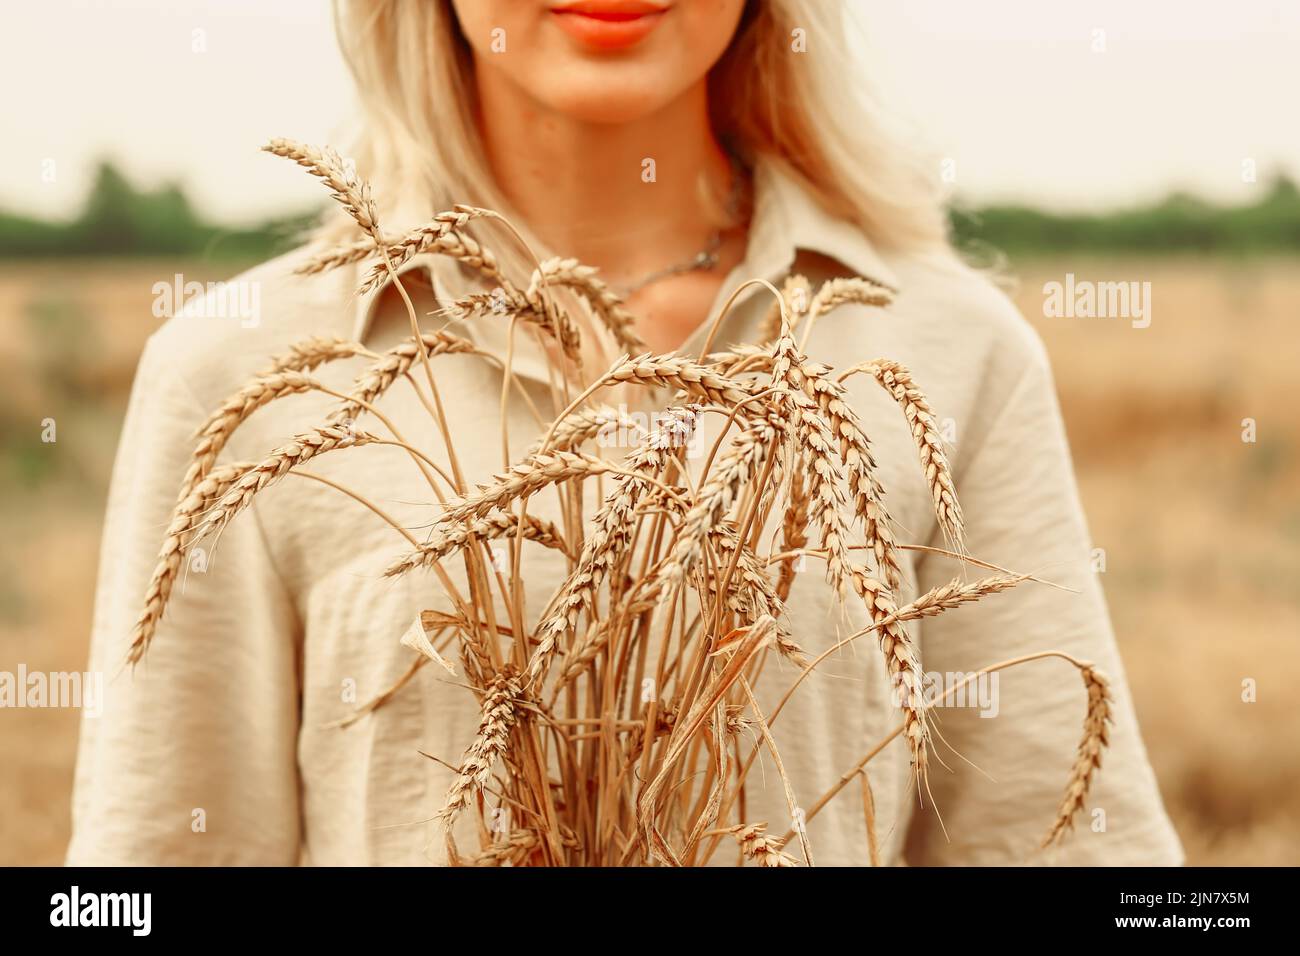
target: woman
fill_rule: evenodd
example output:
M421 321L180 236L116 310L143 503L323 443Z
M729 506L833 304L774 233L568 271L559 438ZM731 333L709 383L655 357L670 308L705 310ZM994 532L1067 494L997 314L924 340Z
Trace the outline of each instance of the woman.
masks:
M1036 850L1072 761L1083 704L1076 675L1058 661L1006 671L978 705L933 712L943 746L922 807L902 740L871 763L882 863L1176 864L1181 856L1142 747L1096 576L1047 363L1039 340L1003 297L953 256L929 181L854 88L836 5L797 0L378 0L341 7L339 33L361 93L367 129L355 163L374 182L385 230L412 226L459 201L505 211L535 249L595 264L641 320L636 330L653 350L698 353L727 296L747 278L862 276L899 291L888 311L848 305L818 323L806 345L810 358L840 367L884 355L909 366L946 422L970 553L1003 566L1043 572L1072 591L1033 585L919 625L916 637L926 671L946 681L997 660L1054 647L1095 663L1110 675L1116 700L1110 749L1075 835L1048 854ZM385 581L378 573L398 546L390 529L316 482L269 491L223 533L216 552L194 554L143 666L112 683L102 719L85 721L77 778L71 863L420 863L442 859L430 820L450 773L418 750L452 761L473 735L479 716L470 695L423 670L410 686L346 730L331 725L399 679L411 661L396 639L428 600L431 577ZM355 300L356 269L293 275L316 250L292 254L240 277L260 292L260 323L178 316L152 337L143 357L113 478L95 620L93 666L115 673L123 659L197 424L286 346L311 335L339 334L380 350L410 332L393 283ZM792 703L780 737L789 776L812 800L896 720L881 662L863 651ZM886 396L855 385L852 398L872 434L893 518L914 542L942 544L906 428ZM462 470L483 478L500 468L499 376L482 362L443 356L437 369ZM397 448L336 456L321 471L346 486L371 489L402 525L428 525L427 494ZM242 428L225 453L232 460L256 459L332 406L311 393L265 407ZM807 824L820 864L866 859L861 808L834 803ZM470 287L469 272L440 258L413 261L401 278L423 314ZM794 630L818 648L835 630L824 596L813 574L798 578L790 604ZM716 341L751 341L770 301L752 284L733 303ZM779 831L789 816L777 774L751 775L750 811ZM958 573L943 556L906 551L903 572L916 594ZM522 389L547 394L546 357L523 336L510 345ZM536 438L536 426L515 401L508 410L512 455ZM485 348L506 352L505 323L476 322L461 330ZM384 411L415 434L423 410L394 391ZM526 566L524 578L541 593L558 581L552 570ZM355 369L328 367L319 376L342 389Z

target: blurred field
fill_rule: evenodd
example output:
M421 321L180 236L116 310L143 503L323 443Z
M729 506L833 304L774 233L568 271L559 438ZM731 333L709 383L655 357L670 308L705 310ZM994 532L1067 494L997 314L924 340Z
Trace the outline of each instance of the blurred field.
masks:
M1300 731L1290 693L1300 680L1300 390L1294 322L1300 317L1300 265L1294 258L1091 260L1074 257L1017 264L1014 297L1049 345L1095 543L1107 552L1105 584L1149 748L1169 807L1193 864L1295 864L1300 840ZM0 509L7 535L0 567L0 670L78 670L84 666L101 517L109 469L136 357L156 322L150 311L152 282L179 272L200 281L228 276L193 263L65 261L0 265L0 373L7 397L0 409ZM0 864L57 864L65 846L78 713L50 709L0 711L0 763L7 769L0 793ZM1122 320L1042 318L1042 284L1069 272L1081 279L1151 281L1153 324L1138 331ZM58 445L40 442L41 420L57 419ZM1242 443L1241 420L1258 422L1258 442ZM1258 683L1258 703L1241 702L1242 680Z

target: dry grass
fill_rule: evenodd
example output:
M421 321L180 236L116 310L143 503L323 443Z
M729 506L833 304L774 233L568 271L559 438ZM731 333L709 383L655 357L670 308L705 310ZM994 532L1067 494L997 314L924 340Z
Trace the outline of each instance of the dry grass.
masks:
M808 361L801 347L816 320L846 302L888 305L892 291L864 280L835 279L814 292L797 276L776 297L775 333L767 345L743 347L700 360L648 354L623 358L587 382L582 367L584 333L617 347L639 346L633 319L590 268L568 258L540 262L528 282L515 284L493 265L479 269L496 287L451 307L461 320L498 312L530 323L554 345L553 422L531 454L472 489L461 473L430 364L442 353L477 351L462 339L425 333L396 268L416 253L438 253L491 265L496 257L462 233L473 218L500 218L487 211L457 208L396 242L382 234L370 190L330 152L279 140L267 148L317 175L367 235L376 260L364 286L391 275L408 306L411 337L385 356L337 341L302 343L226 401L204 425L129 656L136 663L146 654L185 549L221 532L263 489L292 472L327 483L392 521L360 492L301 470L320 454L378 442L406 449L442 509L423 543L396 525L415 549L389 565L388 576L434 568L455 614L425 611L419 629L451 630L482 716L440 811L450 861L482 865L686 865L706 863L724 832L736 836L743 861L775 866L815 862L805 829L773 839L761 823L726 819L743 801L749 770L764 749L782 781L792 819L797 817L793 788L770 730L784 703L831 651L810 661L786 629L782 575L791 555L760 550L761 529L779 519L785 547L824 562L827 586L839 602L862 601L873 622L836 646L874 634L897 692L902 734L910 749L917 786L925 790L930 745L921 671L905 622L942 613L1021 584L1029 576L1005 574L970 585L958 581L898 607L895 544L866 436L832 369ZM249 466L213 468L221 447L253 411L292 393L323 388L306 373L316 363L361 354L371 362L333 413ZM962 515L928 402L906 369L883 358L864 366L900 403L914 435L939 524L962 557ZM626 386L675 392L674 410L622 461L584 450L610 416L592 405L603 391ZM435 461L410 445L372 402L399 381L414 390L444 439L445 461ZM524 620L518 552L528 541L545 545L569 571L534 627ZM1084 801L1105 736L1087 737L1049 840L1059 839ZM780 707L762 713L751 688L763 678L768 647L802 666ZM686 456L686 438L700 413L719 413L728 423L699 470ZM557 494L563 517L558 526L541 526L527 511L529 500L544 491ZM479 814L479 846L466 852L452 842L452 822L462 813ZM497 808L519 813L522 825L495 841L486 821ZM310 271L360 259L362 246L355 242L314 259ZM594 517L586 520L581 503L597 475L612 483ZM644 702L627 688L641 686L642 669L622 662L651 660L656 699ZM591 320L584 328L570 317L554 290L574 292ZM425 659L451 666L421 633L402 640ZM506 573L485 548L491 537L509 542L512 560ZM471 594L463 596L442 566L463 561ZM389 438L352 427L352 418L374 417ZM586 723L621 728L614 733L572 734L568 728ZM744 762L734 735L753 729L754 747ZM1092 688L1105 686L1089 665L1066 658L1083 670ZM483 355L510 376L510 356ZM814 805L811 817L837 795L838 786ZM493 577L502 592L499 608L490 593ZM856 546L875 566L855 563ZM850 774L863 773L875 747ZM576 558L564 542L582 541ZM601 767L594 781L580 768ZM1015 666L1040 655L989 667Z

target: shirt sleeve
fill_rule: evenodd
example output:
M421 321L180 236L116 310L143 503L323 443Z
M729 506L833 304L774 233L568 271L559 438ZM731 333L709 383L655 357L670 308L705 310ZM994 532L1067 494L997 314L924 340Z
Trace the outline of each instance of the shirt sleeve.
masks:
M1182 849L1164 810L1140 734L1097 573L1046 353L1035 339L1028 364L1001 411L973 437L978 444L953 476L966 521L969 554L1015 571L1029 572L1072 589L1075 594L1032 582L927 620L919 631L923 669L950 684L984 665L1053 648L1095 664L1109 679L1114 701L1110 742L1073 829L1057 847L1039 848L1056 815L1082 733L1088 697L1078 671L1064 660L1048 658L1004 670L983 686L986 696L961 706L934 707L930 713L934 739L925 807L914 814L904 854L913 865L1063 864L1068 865L1179 865ZM921 592L961 576L968 580L993 573L928 554L918 563L917 586Z
M67 856L68 865L287 865L299 861L299 788L295 757L299 708L297 622L292 602L277 575L254 511L233 522L202 556L188 555L148 655L134 669L124 664L132 633L194 443L194 432L207 412L189 391L182 364L157 334L149 341L139 366L113 471L100 558L89 667L103 675L102 713L83 715L73 800L73 833Z

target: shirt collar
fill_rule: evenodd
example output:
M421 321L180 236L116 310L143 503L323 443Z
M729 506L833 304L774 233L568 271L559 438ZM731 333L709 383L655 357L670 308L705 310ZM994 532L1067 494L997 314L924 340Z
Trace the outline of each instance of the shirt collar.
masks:
M384 293L392 283L392 277L388 276L376 287L356 297L353 328L351 337L353 341L365 343L370 334L380 302ZM426 257L418 256L405 263L396 270L399 277L414 271L421 271L428 275L430 282L435 282L435 275L431 264ZM357 267L355 284L359 285L363 276L373 263L373 260L368 260Z
M820 254L838 262L855 275L881 283L897 291L899 281L860 228L828 211L814 196L805 182L783 159L763 155L756 164L754 171L754 209L746 262L752 275L772 279L771 270L783 271L793 265L797 253L802 250Z
M800 249L820 254L840 263L850 272L898 290L897 278L859 227L836 216L819 203L803 180L782 159L760 155L754 167L754 205L745 259L729 277L710 311L710 320L735 285L746 278L760 277L776 283L793 265ZM455 263L441 256L417 256L397 269L399 275L423 269L440 301L448 287L446 270L459 268ZM391 283L391 277L381 285L357 298L352 339L364 342L370 334L383 292ZM399 210L397 221L419 222L407 210ZM516 373L526 375L537 372L529 361L525 367L515 366ZM504 342L504 331L494 329L487 338ZM357 280L368 265L358 268ZM537 377L546 378L544 370Z

